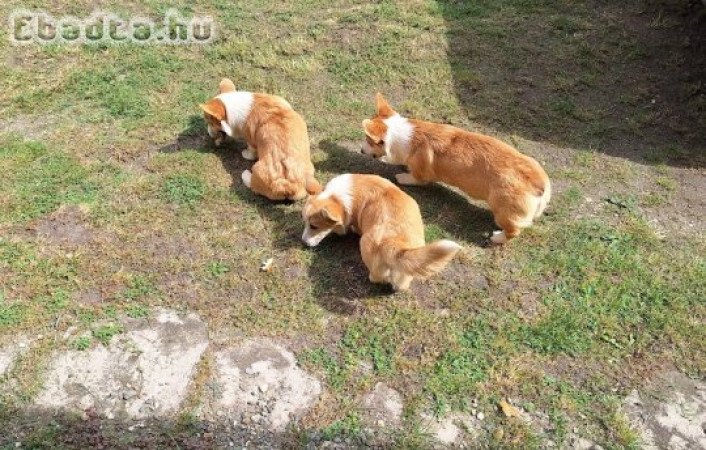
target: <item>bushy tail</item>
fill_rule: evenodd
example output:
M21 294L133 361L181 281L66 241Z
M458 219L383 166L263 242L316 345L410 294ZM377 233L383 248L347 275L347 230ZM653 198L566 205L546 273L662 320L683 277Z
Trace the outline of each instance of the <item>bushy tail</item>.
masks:
M236 88L234 84L231 80L227 78L224 78L220 81L219 86L219 93L224 93L229 92L236 91Z
M545 187L544 185L544 190L539 201L533 218L538 219L542 215L548 204L551 198L551 183L547 180Z
M461 248L457 243L449 240L441 240L419 248L402 250L392 248L387 252L387 263L401 272L414 277L425 278L433 275L439 272L445 267Z

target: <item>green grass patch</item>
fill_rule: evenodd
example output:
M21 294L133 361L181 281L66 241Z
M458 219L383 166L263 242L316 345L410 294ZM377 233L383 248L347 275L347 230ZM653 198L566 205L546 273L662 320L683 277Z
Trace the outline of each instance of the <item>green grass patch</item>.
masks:
M22 320L24 316L24 309L21 305L17 304L4 304L4 301L0 301L0 328L5 327L13 326L19 324Z
M347 380L349 373L348 368L341 365L333 355L325 348L316 348L304 352L299 355L299 361L305 364L313 366L321 369L325 375L327 382L331 388L337 391L341 389Z
M91 337L87 336L80 336L74 340L72 345L74 349L81 351L84 351L90 348L91 342Z
M5 174L0 181L0 188L7 196L4 204L0 211L0 221L23 222L33 219L52 211L62 204L76 204L94 201L100 190L97 180L92 179L90 170L82 166L70 155L48 150L43 144L11 137L0 138L0 157L3 161Z
M143 299L156 293L157 289L151 281L145 277L138 275L130 278L125 289L122 291L121 297L129 301L134 301Z
M123 327L120 325L111 323L112 324L103 325L95 329L92 333L93 337L103 344L103 345L108 346L113 337L124 332Z
M203 199L206 189L205 185L201 180L190 174L175 174L167 177L162 186L162 197L169 202L182 206L194 206Z
M336 438L347 437L354 437L360 434L362 429L362 425L359 416L355 413L350 413L342 419L336 421L324 428L321 432L323 439L328 440L332 440Z
M524 270L528 276L542 276L554 279L553 286L542 299L549 312L535 324L522 326L519 331L524 344L539 353L565 353L576 355L588 353L608 353L625 355L648 347L668 333L680 339L689 339L693 328L688 312L698 304L698 292L703 290L703 281L697 278L703 267L703 259L672 260L669 253L642 223L633 220L629 228L617 230L596 221L581 221L556 230L553 242L527 249Z
M433 406L436 413L440 414L451 408L457 409L466 407L465 400L475 390L476 384L486 379L493 362L493 340L497 337L489 323L481 319L477 319L456 336L456 342L453 347L443 352L435 362L425 386L426 390L433 400Z

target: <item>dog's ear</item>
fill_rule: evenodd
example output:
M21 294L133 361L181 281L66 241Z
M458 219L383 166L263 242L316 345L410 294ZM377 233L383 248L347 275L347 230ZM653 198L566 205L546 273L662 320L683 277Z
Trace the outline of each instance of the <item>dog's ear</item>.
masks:
M343 222L342 211L334 207L328 206L321 209L321 214L324 219L331 222L336 225L341 225Z
M224 133L228 136L230 137L234 137L234 133L232 129L228 123L224 120L221 120L221 128Z
M204 104L201 104L200 107L205 113L213 117L218 121L222 121L226 120L226 111L225 106L221 100L217 98L213 98Z
M220 81L219 86L219 94L236 91L236 88L233 82L233 81L228 78L224 78Z
M387 118L392 116L396 113L392 107L389 104L382 94L378 92L376 95L376 107L378 116L383 118Z
M365 119L362 123L363 128L366 134L374 143L379 144L384 140L384 137L387 131L387 127L382 120L376 119L375 120Z

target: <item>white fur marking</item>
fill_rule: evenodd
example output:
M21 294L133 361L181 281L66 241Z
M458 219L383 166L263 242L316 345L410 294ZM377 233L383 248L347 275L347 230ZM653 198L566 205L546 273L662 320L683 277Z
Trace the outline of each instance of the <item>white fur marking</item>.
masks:
M223 131L227 136L232 137L234 135L232 127L224 120L222 120L221 123L221 127Z
M453 241L449 240L442 240L437 244L445 250L450 252L453 251L459 251L461 248L461 246Z
M505 232L503 231L494 231L492 236L491 237L491 241L494 243L499 244L503 244L507 242L507 238Z
M415 177L408 173L399 173L401 174L396 174L396 179L399 184L404 185L414 186L417 185L421 185L425 184L421 181L416 179Z
M344 174L336 177L329 181L326 186L324 191L320 194L322 199L329 198L334 195L343 205L348 219L351 215L353 203L352 180L352 174Z
M393 164L405 164L409 154L409 145L413 132L413 127L407 119L397 114L383 121L387 127L387 131L384 140L385 150L387 157L384 161Z
M241 154L244 159L249 160L256 160L257 158L257 154L255 150L250 147L248 147L248 148L242 151Z
M303 233L302 238L303 242L305 242L308 246L313 247L317 245L329 234L330 234L331 230L323 230L316 233L313 232L308 224L307 224Z
M251 186L251 181L252 173L248 170L244 170L241 175L242 180L246 187L250 188Z
M237 91L223 93L217 96L223 103L225 105L226 113L226 119L229 126L233 129L240 130L247 119L252 109L254 102L254 96L251 92Z

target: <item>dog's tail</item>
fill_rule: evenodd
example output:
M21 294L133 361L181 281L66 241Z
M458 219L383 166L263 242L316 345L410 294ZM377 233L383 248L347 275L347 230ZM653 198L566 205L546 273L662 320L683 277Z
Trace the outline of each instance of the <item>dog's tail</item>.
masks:
M227 78L224 78L220 81L219 86L219 94L225 93L228 92L236 91L236 88L232 80L231 80Z
M440 272L460 250L461 246L454 242L449 240L440 240L419 248L409 249L401 249L393 244L389 246L384 246L385 258L388 265L394 268L398 271L414 277L422 278L426 278Z
M533 218L536 220L542 215L548 204L551 198L551 194L552 192L551 188L551 184L548 179L545 185L544 189L540 198Z

